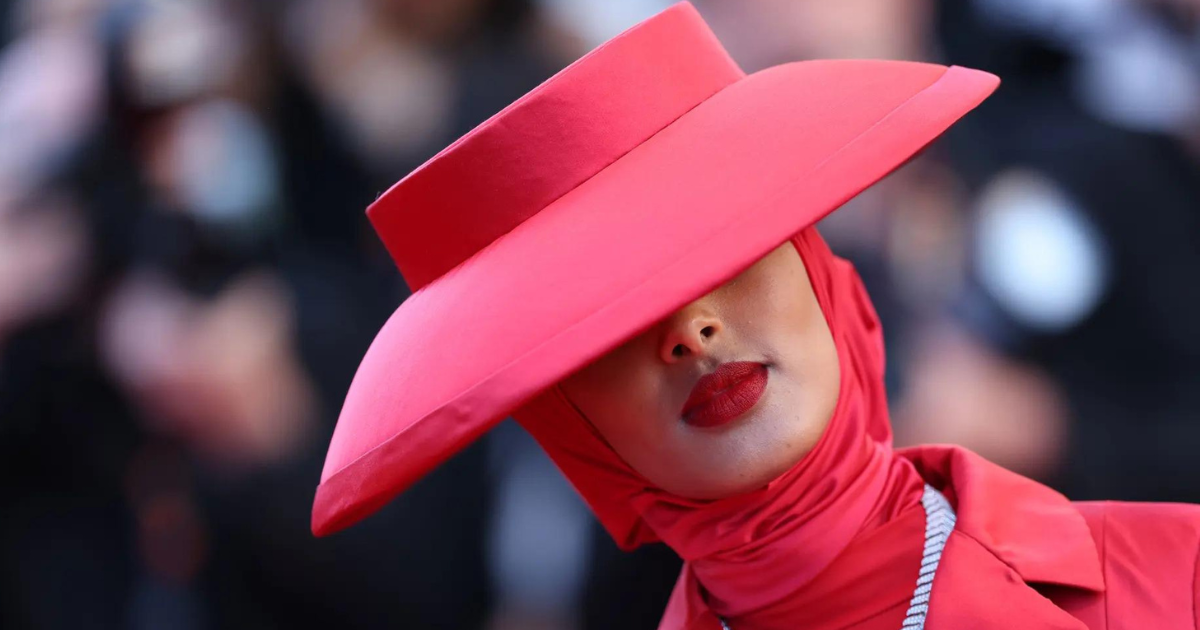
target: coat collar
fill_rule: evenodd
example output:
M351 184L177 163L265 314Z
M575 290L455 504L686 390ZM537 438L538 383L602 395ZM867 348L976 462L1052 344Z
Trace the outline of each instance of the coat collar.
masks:
M971 537L1016 571L1028 583L1052 584L1103 592L1104 585L1099 556L1089 527L1081 514L1063 495L1046 486L1007 470L964 448L944 445L916 447L898 450L897 455L911 461L926 481L943 492L955 507L957 515L956 530Z
M1063 495L1046 486L1007 470L966 449L957 446L935 445L900 449L895 454L912 462L922 477L946 496L955 507L957 516L956 531L971 537L1019 574L1026 583L1053 584L1101 592L1105 589L1098 553L1089 528L1083 517ZM659 629L720 630L720 623L701 597L698 583L689 566L685 564L660 624Z

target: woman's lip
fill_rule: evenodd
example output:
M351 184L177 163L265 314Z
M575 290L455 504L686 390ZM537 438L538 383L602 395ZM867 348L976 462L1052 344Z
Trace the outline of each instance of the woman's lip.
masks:
M682 410L683 419L694 426L707 427L716 426L731 421L755 405L765 390L768 378L768 372L764 364L753 362L735 362L722 364L712 373L704 376L696 384Z

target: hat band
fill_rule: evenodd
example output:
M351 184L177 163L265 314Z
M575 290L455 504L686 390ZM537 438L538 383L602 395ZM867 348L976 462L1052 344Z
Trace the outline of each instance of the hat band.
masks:
M655 18L635 26L571 64L463 136L392 187L368 209L367 214L412 291L436 279L599 172L723 88L745 77L692 5L681 2Z

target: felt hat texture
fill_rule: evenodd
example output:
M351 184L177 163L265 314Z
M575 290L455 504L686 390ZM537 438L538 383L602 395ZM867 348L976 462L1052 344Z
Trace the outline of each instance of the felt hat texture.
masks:
M337 421L314 502L311 527L316 536L332 533L364 518L479 436L533 396L737 274L907 161L987 97L1000 82L993 74L957 66L882 60L813 60L785 63L748 74L739 69L691 3L679 2L606 41L470 131L392 186L368 208L367 215L413 292L381 328L358 368Z

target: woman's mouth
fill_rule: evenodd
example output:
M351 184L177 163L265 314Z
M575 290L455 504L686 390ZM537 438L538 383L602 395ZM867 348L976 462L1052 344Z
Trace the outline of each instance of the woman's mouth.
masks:
M699 378L681 412L685 422L698 427L714 427L731 421L743 414L756 404L765 390L768 379L768 367L760 362L742 362L723 363L715 371Z

